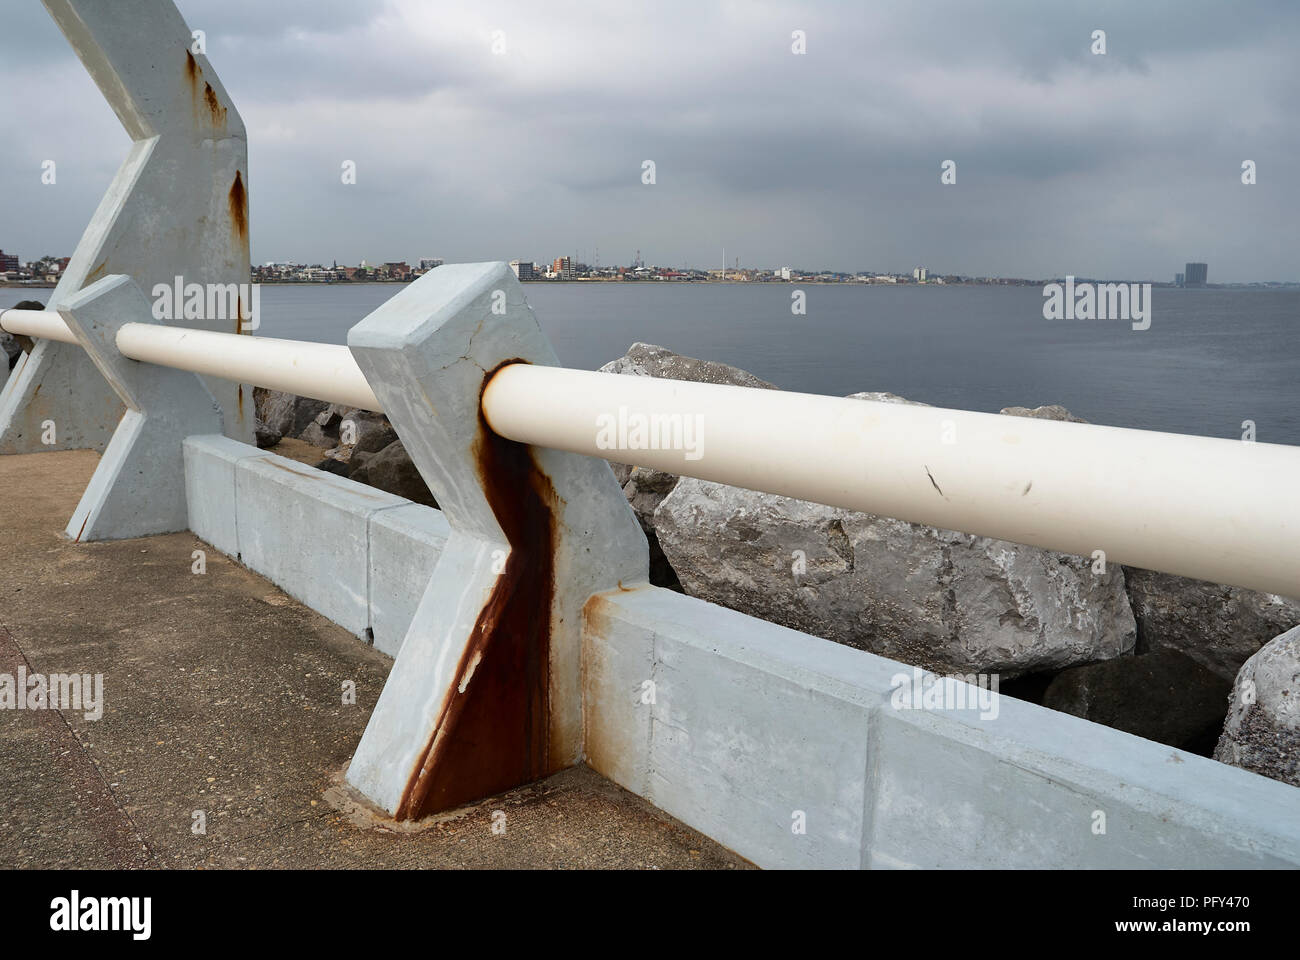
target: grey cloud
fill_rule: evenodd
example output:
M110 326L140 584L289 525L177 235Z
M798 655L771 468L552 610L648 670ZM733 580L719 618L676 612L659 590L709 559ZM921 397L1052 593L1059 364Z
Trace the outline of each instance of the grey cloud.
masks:
M1291 119L1300 79L1293 52L1300 40L1300 5L1282 2L1080 2L923 0L913 3L660 3L651 8L550 3L266 3L253 0L180 0L187 22L208 32L209 55L249 126L254 257L346 262L439 255L454 259L545 257L600 245L606 262L628 260L638 246L650 262L713 264L724 244L751 264L903 269L919 262L955 272L1044 276L1078 262L1077 272L1163 278L1193 255L1210 259L1216 279L1300 279L1294 253L1300 190L1290 176L1300 139ZM22 2L0 38L0 86L31 92L39 75L53 107L0 106L0 121L19 141L0 156L0 245L26 255L69 250L125 150L124 139L39 3ZM37 181L41 157L61 156L58 193L12 186ZM1249 157L1260 165L1257 187L1239 185L1239 163ZM337 177L343 158L358 162L359 184L344 188ZM957 160L958 186L939 185L939 162ZM505 28L510 53L492 57L487 35ZM790 55L790 30L808 31L808 55ZM1092 29L1107 30L1107 56L1088 53ZM639 183L644 158L658 164L656 186Z

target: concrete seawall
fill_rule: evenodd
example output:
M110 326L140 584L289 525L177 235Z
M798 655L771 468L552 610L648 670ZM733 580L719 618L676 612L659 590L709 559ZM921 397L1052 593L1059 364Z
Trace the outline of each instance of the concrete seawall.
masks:
M585 756L594 769L761 866L777 868L1300 867L1300 791L1288 785L1009 697L997 697L995 711L955 708L897 709L896 690L913 668L658 588L643 587L597 595L586 606L584 630ZM186 481L193 532L380 649L395 655L448 534L442 513L219 436L201 436L185 442ZM961 683L972 704L976 691Z
M441 512L215 434L188 438L185 444L186 483L191 529L204 540L271 580L291 595L388 654L395 657L450 530Z

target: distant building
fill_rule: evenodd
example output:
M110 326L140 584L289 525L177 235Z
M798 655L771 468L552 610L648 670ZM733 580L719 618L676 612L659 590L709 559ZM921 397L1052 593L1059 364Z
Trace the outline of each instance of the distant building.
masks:
M443 264L444 260L440 258L421 258L419 262L419 269L426 272Z
M791 267L782 267L776 272L782 281L789 281L791 278Z
M574 273L572 264L569 257L559 257L554 260L551 271L557 278L566 280L573 279Z
M510 262L510 267L518 279L522 281L537 279L534 262L528 261L514 260Z
M14 271L18 271L20 267L18 257L15 255L6 254L0 248L0 273Z
M405 279L409 278L411 271L409 265L404 262L385 262L384 269L390 278L395 279Z
M1175 276L1174 282L1177 287L1183 287L1185 283L1185 273L1176 273Z
M915 267L913 273L913 279L917 282L926 282L927 278L927 269L923 267Z
M1184 285L1187 287L1203 287L1207 285L1207 264L1203 263L1196 263L1188 262L1185 268L1185 278Z

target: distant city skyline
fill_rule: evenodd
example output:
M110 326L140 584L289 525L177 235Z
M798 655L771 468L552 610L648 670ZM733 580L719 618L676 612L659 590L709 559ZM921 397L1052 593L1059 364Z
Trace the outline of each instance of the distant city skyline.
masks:
M1123 282L1146 282L1156 285L1194 288L1236 286L1300 286L1300 281L1274 280L1244 282L1208 283L1208 264L1191 261L1169 281L1156 277L1091 277L1083 274L1040 277L993 275L966 275L918 266L909 271L839 270L806 266L744 266L738 263L723 268L646 264L639 255L628 265L596 265L562 256L555 258L549 266L543 262L514 259L508 264L520 281L601 279L754 280L773 282L795 282L827 279L853 282L920 283L1004 283L1033 284L1067 280ZM424 257L370 264L364 257L356 268L329 257L329 262L292 259L250 265L253 282L365 282L369 280L412 280L446 262L444 258ZM0 248L0 285L56 280L70 258L46 255L34 261L24 261Z
M1288 119L1300 87L1300 5L1277 2L1039 3L1009 0L985 8L947 0L875 8L774 2L757 14L744 6L666 2L651 9L613 8L596 17L577 3L440 5L435 16L417 0L286 2L270 6L250 0L177 0L191 27L205 30L208 55L249 129L252 261L390 261L435 248L447 261L509 260L557 250L588 263L645 263L712 269L727 264L906 273L922 262L965 276L1171 278L1189 261L1211 263L1217 282L1296 281L1300 181L1292 175L1300 132ZM0 244L25 258L70 252L127 149L127 136L39 3L8 10L0 45L0 118L9 139L0 159ZM41 183L43 163L57 163L57 182ZM1106 53L1093 53L1098 29L1105 31ZM794 31L804 35L806 53L794 53Z

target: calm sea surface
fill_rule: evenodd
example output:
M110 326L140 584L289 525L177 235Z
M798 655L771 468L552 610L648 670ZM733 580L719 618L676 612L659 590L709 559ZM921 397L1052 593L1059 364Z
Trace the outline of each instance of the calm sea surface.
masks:
M1044 321L1040 287L807 286L807 316L790 315L791 284L527 284L526 295L565 366L592 369L619 356L636 340L662 345L676 352L740 366L788 390L841 395L859 391L888 391L933 405L993 412L1004 406L1060 403L1091 422L1221 437L1240 437L1242 420L1255 420L1258 441L1300 445L1300 290L1154 290L1151 329L1137 332L1125 321ZM344 344L348 328L402 288L387 284L272 286L262 287L260 335ZM45 301L51 291L0 289L0 308L29 297Z

